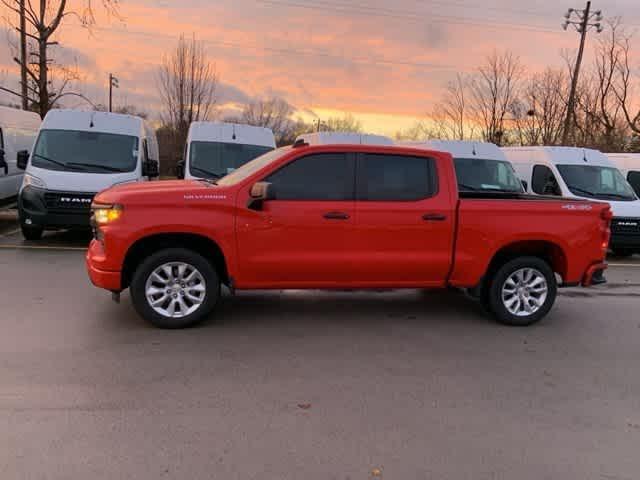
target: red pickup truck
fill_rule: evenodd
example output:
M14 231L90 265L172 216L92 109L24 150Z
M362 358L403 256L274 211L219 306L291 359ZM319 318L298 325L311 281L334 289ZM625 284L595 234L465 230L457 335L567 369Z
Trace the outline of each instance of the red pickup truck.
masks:
M603 279L611 213L607 203L525 196L510 166L494 169L489 161L477 170L483 175L500 174L477 189L458 184L451 154L405 147L354 145L311 146L299 143L264 154L217 181L167 181L117 186L97 194L91 211L95 234L85 258L93 284L113 292L115 296L128 287L137 312L157 327L178 328L192 325L209 315L219 298L222 283L232 291L243 289L464 288L477 297L499 322L511 325L530 325L546 315L554 303L558 286L588 286Z

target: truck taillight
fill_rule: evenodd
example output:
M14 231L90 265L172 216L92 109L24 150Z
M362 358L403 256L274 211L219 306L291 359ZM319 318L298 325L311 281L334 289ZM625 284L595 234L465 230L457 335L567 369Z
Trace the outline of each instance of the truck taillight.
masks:
M603 222L603 226L602 230L603 238L601 248L602 246L603 255L606 256L609 244L611 233L610 227L613 214L611 208L607 207L601 211L601 218Z

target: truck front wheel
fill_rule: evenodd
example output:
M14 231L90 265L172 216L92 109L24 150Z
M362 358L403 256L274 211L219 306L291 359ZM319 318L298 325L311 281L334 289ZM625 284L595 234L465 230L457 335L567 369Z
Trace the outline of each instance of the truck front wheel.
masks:
M528 326L542 319L550 310L554 304L557 293L557 286L555 276L548 263L537 257L520 257L506 263L495 272L488 293L488 300L490 309L500 323L512 326Z
M191 326L203 320L214 308L220 295L220 283L219 276L210 262L196 252L181 248L169 248L157 252L145 259L134 272L130 287L133 306L142 317L157 327L174 329Z

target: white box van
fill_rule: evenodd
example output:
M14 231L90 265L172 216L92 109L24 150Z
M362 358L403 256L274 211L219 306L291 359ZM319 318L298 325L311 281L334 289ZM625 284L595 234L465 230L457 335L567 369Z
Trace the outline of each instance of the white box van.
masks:
M12 108L0 106L0 204L6 204L14 201L17 196L23 177L23 172L17 168L17 161L18 151L31 151L41 120L38 114Z
M209 122L193 122L190 126L188 134L184 160L178 164L178 176L187 179L199 179L203 178L216 179L224 176L253 159L275 148L275 138L271 129L241 124Z
M31 156L20 158L17 166L26 170L18 200L19 216L24 237L31 240L40 238L43 230L89 226L90 206L96 193L117 184L157 179L159 171L158 145L155 133L149 124L141 118L135 116L93 111L51 110L42 122Z
M625 177L636 193L640 198L640 153L607 153L607 157L615 164Z
M483 196L488 192L495 192L499 195L506 194L520 194L524 193L522 182L518 178L512 165L499 147L491 143L471 141L460 141L430 140L422 142L397 142L400 144L417 148L447 152L453 156L459 192L467 196L471 196L476 192L483 192Z
M622 174L606 155L596 150L571 147L512 147L503 149L506 156L513 164L520 178L528 183L529 192L539 195L551 195L600 200L610 204L613 212L612 231L610 246L614 253L621 256L629 255L640 251L640 201Z

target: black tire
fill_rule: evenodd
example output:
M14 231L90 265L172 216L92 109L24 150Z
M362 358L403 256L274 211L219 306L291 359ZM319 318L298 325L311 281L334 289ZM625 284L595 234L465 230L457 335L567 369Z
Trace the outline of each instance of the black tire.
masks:
M617 257L624 258L632 256L634 254L634 250L633 249L623 248L616 248L612 250L613 255Z
M220 281L219 276L212 264L198 253L184 248L167 248L159 251L148 257L138 266L133 275L130 287L132 302L137 312L146 320L157 327L167 329L176 329L190 327L202 321L209 315L216 305L220 295ZM149 277L158 267L170 262L183 262L196 268L203 277L205 284L204 300L196 310L181 317L170 317L160 314L150 305L146 295L146 284Z
M21 229L23 237L27 240L32 241L36 241L41 239L44 231L43 227L31 225L21 224Z
M488 290L488 305L491 312L500 323L511 326L526 326L531 325L539 321L546 316L554 304L557 294L557 285L555 276L553 271L547 262L537 257L530 257L520 257L510 261L501 266L494 274L491 280ZM547 287L547 297L537 311L528 315L520 316L514 314L509 311L503 302L502 297L502 290L505 283L511 275L522 269L536 269L544 277Z

